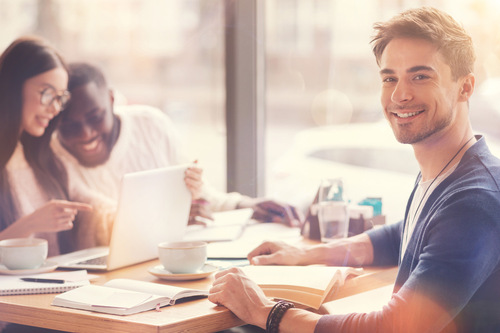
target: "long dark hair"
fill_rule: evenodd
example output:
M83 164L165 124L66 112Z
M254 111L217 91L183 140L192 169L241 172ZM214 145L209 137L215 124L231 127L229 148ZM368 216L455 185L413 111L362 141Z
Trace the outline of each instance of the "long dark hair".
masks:
M21 130L23 97L22 93L25 80L55 68L62 67L67 71L67 67L63 59L55 49L42 39L34 36L27 36L16 39L3 53L0 57L0 230L4 229L19 217L15 207L6 169L6 165L15 150L19 139L23 145L24 154L28 163L33 170L36 178L40 185L50 198L68 199L67 186L67 175L63 166L50 147L50 140L53 132L56 128L59 116L55 117L50 123L41 137L35 137L25 133L20 134Z

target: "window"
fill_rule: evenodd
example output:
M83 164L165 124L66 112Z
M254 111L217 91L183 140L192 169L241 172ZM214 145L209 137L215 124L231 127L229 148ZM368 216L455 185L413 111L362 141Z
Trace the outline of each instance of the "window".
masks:
M305 208L312 200L321 178L332 177L348 177L344 183L351 200L355 202L366 196L382 196L386 210L396 212L394 219L401 218L416 175L413 161L411 147L396 143L389 128L381 129L384 121L379 99L380 83L377 66L369 44L374 22L385 20L406 9L422 6L432 6L445 10L463 24L475 42L477 56L476 69L476 90L470 104L471 118L475 131L485 133L491 147L500 136L500 109L498 102L500 95L500 25L500 5L498 1L478 0L457 1L391 0L368 1L362 0L345 1L321 0L266 0L266 118L266 157L267 163L266 194ZM385 161L386 166L379 164Z
M300 205L308 203L321 177L341 176L330 163L339 163L338 158L318 158L342 152L343 161L358 161L352 167L364 176L373 171L368 156L380 158L380 154L366 154L366 160L359 161L359 157L345 158L350 153L362 155L383 117L380 108L378 71L369 44L373 23L388 18L407 8L429 5L445 10L458 19L473 36L477 50L476 77L476 91L471 102L471 118L476 131L488 134L489 142L500 138L500 109L498 105L500 94L500 20L500 3L494 0L433 0L265 0L263 13L265 25L265 38L254 42L265 42L265 195ZM117 89L128 103L141 103L158 107L170 116L178 128L188 156L199 159L210 182L220 190L226 190L225 61L224 46L226 29L224 15L225 0L0 0L0 48L4 49L13 39L23 34L38 34L48 39L59 48L69 61L88 60L102 65L113 87ZM356 148L349 146L349 141L341 137L334 144L344 146L333 149L318 133L335 130L339 124L353 128L341 131L355 132L357 124L371 123L373 129L365 128L356 138ZM369 188L352 188L352 196L376 195L381 186ZM399 172L384 170L386 177L394 176L399 188L404 188L403 182L413 182L413 175L404 180ZM240 149L247 149L256 142L245 142ZM397 194L406 201L405 195Z
M218 0L55 0L0 0L0 49L4 49L16 38L25 34L34 34L44 37L60 50L67 61L88 61L98 64L104 69L109 83L122 97L121 103L145 104L156 107L168 114L178 129L187 156L198 160L204 168L204 173L215 188L226 191L226 153L224 55L224 0Z

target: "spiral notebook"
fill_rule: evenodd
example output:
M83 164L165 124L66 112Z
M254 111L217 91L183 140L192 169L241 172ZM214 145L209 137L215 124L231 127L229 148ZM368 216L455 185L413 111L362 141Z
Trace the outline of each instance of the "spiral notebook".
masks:
M21 275L16 276L12 275L6 276L0 276L0 296L13 295L38 294L59 293L90 284L86 270L78 270L80 271L50 273L33 275ZM62 283L34 282L27 282L20 279L27 277L41 279L55 279L62 280Z

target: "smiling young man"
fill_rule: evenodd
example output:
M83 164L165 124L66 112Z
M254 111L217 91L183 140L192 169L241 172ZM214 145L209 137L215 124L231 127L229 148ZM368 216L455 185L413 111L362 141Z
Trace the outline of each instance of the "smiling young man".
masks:
M475 58L471 39L462 27L450 16L433 8L420 8L403 12L387 22L376 24L373 50L379 67L382 85L381 100L385 116L399 142L412 145L420 170L403 221L372 230L347 239L305 248L300 248L280 243L264 243L247 256L253 264L279 264L298 265L317 264L340 265L400 265L392 298L381 311L343 315L318 315L299 309L289 308L286 302L278 304L267 299L259 288L235 268L217 274L208 300L226 306L244 321L265 328L272 332L301 332L500 332L500 176L500 161L489 152L483 137L474 135L469 120L468 101L474 90L473 65Z

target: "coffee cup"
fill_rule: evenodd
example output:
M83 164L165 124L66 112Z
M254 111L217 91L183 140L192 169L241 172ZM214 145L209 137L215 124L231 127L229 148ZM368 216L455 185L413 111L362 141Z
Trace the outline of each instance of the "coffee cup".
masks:
M43 265L47 257L48 251L48 243L46 239L32 238L17 238L13 239L8 239L0 241L0 263L10 270L35 269Z
M207 258L207 243L199 241L183 241L181 242L166 242L158 244L159 259L165 270L175 274L181 274L194 273L201 269L205 263Z

